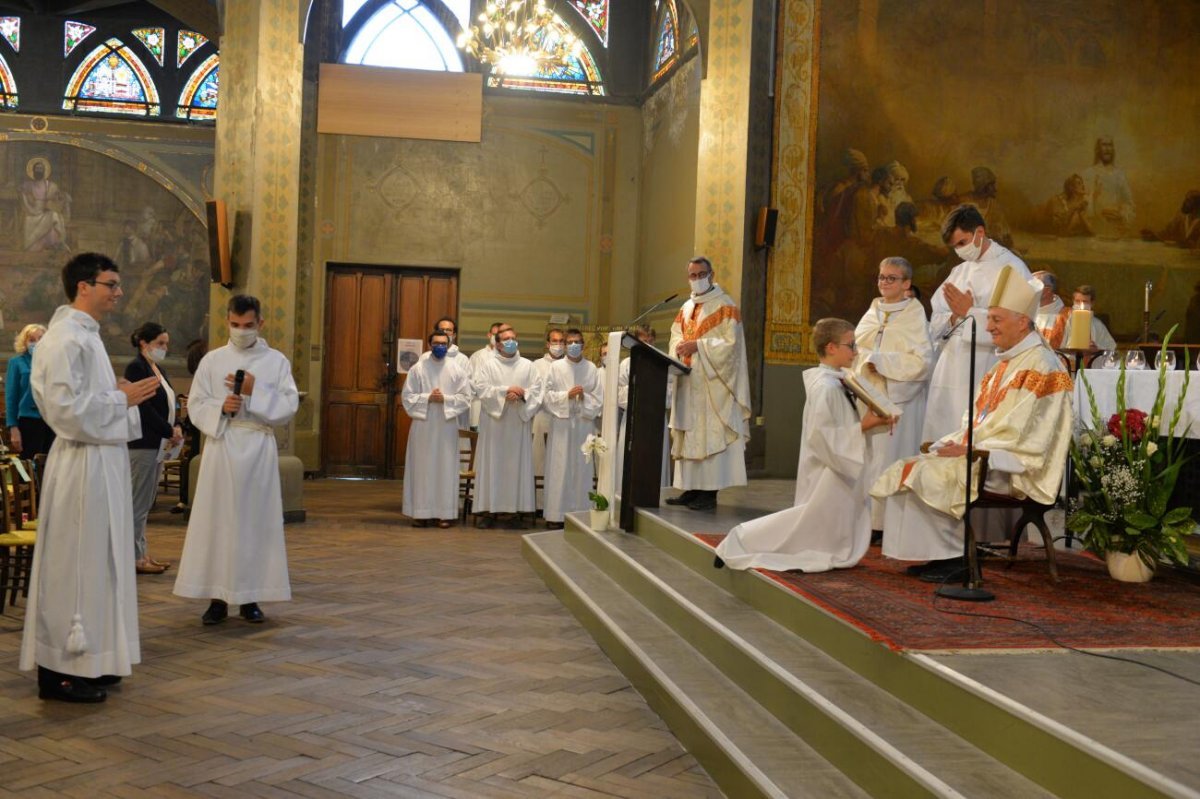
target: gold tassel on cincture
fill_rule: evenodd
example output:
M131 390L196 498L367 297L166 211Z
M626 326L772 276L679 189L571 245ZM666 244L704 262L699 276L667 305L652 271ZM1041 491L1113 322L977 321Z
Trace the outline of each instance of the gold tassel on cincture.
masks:
M82 618L80 614L74 614L71 624L70 630L66 644L67 651L73 654L81 654L87 651L87 641L82 622Z

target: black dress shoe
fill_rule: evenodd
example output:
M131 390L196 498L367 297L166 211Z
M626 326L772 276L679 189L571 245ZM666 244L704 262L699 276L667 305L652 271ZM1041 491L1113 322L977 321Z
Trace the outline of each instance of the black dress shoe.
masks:
M227 618L228 612L228 605L224 601L213 599L209 607L202 616L202 621L204 625L214 625L222 622Z
M103 675L96 678L88 678L88 680L93 686L100 687L107 687L119 684L122 680L122 677L118 675Z
M723 569L726 565L723 559L718 555L714 557L714 561L713 566L717 569Z
M249 603L240 605L240 614L243 619L252 623L261 623L265 621L265 616L262 610L258 607L257 603Z
M54 700L75 703L97 703L106 701L107 694L104 689L93 685L88 679L56 672L39 666L38 671L39 699Z
M961 582L966 575L967 567L962 558L957 558L937 563L934 567L926 570L919 577L922 581L937 584Z
M679 506L680 505L686 505L693 500L698 492L694 490L687 490L675 497L670 497L665 500L666 504Z
M919 577L928 570L935 568L940 565L943 561L931 561L927 563L906 567L905 572L907 576Z
M717 491L697 491L692 499L687 503L687 507L692 510L701 511L708 511L717 508Z

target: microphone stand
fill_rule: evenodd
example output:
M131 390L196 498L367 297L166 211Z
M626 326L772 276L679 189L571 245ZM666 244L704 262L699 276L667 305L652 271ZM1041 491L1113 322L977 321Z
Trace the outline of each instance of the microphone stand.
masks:
M969 383L967 414L968 424L966 450L966 500L963 518L963 555L966 568L961 586L943 584L934 591L937 596L966 601L990 601L995 599L995 595L982 587L982 576L979 568L975 542L970 523L970 514L973 507L972 490L973 434L975 422L974 399L976 370L977 319L970 313L947 333L947 338L960 326L969 320L971 325Z
M678 293L675 293L661 301L654 304L644 311L631 321L624 326L624 330L628 331L635 325L655 311L678 297Z

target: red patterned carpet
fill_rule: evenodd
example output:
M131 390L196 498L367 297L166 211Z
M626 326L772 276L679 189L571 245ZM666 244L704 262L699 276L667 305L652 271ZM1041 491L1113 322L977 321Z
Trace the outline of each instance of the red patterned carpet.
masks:
M935 586L904 574L905 563L883 558L878 547L873 547L856 568L814 574L759 572L895 649L932 650L963 649L1021 649L1054 647L1046 636L1027 625L1005 619L969 617L957 613L1009 616L1037 624L1064 644L1084 648L1200 648L1200 586L1172 573L1158 575L1147 585L1124 584L1111 579L1103 562L1086 553L1058 552L1059 584L1051 582L1041 551L1030 547L1010 569L1004 561L984 561L984 583L998 598L988 603L963 602L934 597ZM696 534L707 545L714 548L724 535Z

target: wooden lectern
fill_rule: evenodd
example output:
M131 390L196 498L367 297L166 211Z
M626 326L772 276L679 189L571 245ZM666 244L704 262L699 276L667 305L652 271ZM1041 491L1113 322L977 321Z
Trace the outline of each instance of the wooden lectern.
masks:
M691 371L689 367L627 334L622 338L622 346L630 349L630 368L627 406L625 420L626 428L620 511L621 530L632 532L637 507L659 508L663 455L663 433L666 416L667 383L669 374L686 375Z

